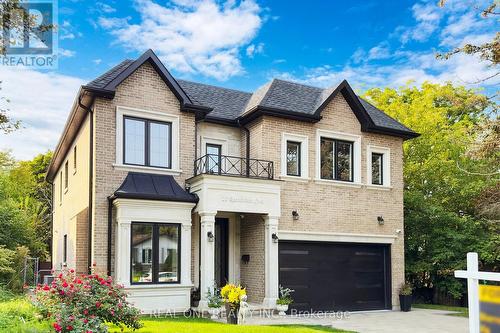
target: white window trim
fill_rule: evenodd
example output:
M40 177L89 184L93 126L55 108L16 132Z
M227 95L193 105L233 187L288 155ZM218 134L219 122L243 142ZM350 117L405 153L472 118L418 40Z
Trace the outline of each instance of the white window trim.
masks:
M179 165L179 154L180 150L179 143L179 117L176 115L168 114L161 112L120 106L116 106L116 159L113 165L115 169L129 171L141 171L162 174L178 175L182 172ZM168 169L148 166L140 166L124 164L123 161L123 120L124 116L131 116L140 118L167 122L171 123L172 138L171 149L172 149L171 156L171 168Z
M201 139L201 156L207 155L206 154L206 146L207 144L220 145L221 147L221 155L228 155L228 147L227 140L208 137L202 136Z
M391 176L390 178L391 173L390 154L390 148L383 147L371 145L367 146L366 162L367 168L366 166L367 173L366 177L367 181L366 184L367 188L376 189L391 189ZM382 164L383 172L383 185L378 185L372 184L372 174L371 169L372 157L372 153L377 153L383 155L383 166Z
M328 183L334 185L344 185L358 187L362 186L361 179L361 136L345 133L332 131L322 130L318 129L316 133L316 170L315 181L323 183ZM331 139L335 139L353 142L353 149L354 153L353 158L353 182L335 180L323 179L321 177L321 138L323 137Z
M286 180L295 180L304 181L309 179L308 168L309 170L308 144L308 136L286 133L282 133L281 152L281 171L280 178ZM286 155L287 145L287 141L291 141L300 143L300 176L287 175L287 171Z

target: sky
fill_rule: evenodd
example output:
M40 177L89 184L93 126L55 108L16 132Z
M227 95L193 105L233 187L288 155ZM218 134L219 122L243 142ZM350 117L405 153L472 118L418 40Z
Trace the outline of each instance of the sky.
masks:
M409 83L418 85L425 81L444 83L448 81L489 92L497 88L500 82L498 77L479 84L475 82L496 72L474 56L457 55L447 61L435 60L435 52L450 50L467 42L481 43L492 39L499 26L494 18L484 19L472 5L484 3L464 0L449 0L444 8L437 7L437 1L399 1L370 0L354 1L326 0L321 1L221 0L120 0L110 1L58 0L59 66L52 71L0 66L1 95L10 101L0 100L0 107L7 107L12 118L22 121L22 129L7 135L0 134L0 150L9 149L17 159L26 159L55 148L80 86L93 79L124 59L134 59L148 49L153 49L174 77L248 91L253 91L274 77L320 87L332 87L345 79L359 92L375 87L399 87Z

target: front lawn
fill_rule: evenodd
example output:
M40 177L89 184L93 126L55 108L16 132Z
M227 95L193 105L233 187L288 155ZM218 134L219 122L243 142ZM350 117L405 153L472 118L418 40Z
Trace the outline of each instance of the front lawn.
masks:
M448 315L455 316L464 317L468 317L468 308L464 307L448 306L444 305L428 304L413 304L412 306L416 308L427 309L440 310L447 311L451 311L456 312Z
M134 332L146 333L166 332L179 333L310 333L333 332L349 332L322 326L288 325L276 326L241 326L224 324L201 318L186 318L182 317L168 318L164 318L160 319L144 317L141 321L144 325L144 327ZM115 326L110 328L110 332L118 333L122 331ZM126 330L123 332L133 332L132 330Z
M213 322L207 319L199 318L196 319L180 317L159 319L148 317L143 317L141 321L144 327L135 332L142 333L168 332L175 333L274 333L310 333L333 332L348 332L319 326L303 326L299 325L281 326L237 326ZM0 289L0 332L10 333L27 332L33 333L54 332L49 322L45 321L40 321L38 316L34 307L26 296L11 294ZM115 326L110 326L110 332L122 333L121 329ZM133 332L135 331L125 329L123 332Z

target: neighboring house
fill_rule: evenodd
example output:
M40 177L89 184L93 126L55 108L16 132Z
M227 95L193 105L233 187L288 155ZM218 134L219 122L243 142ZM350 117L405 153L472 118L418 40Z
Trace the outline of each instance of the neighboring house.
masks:
M201 290L200 308L206 306L205 292L215 284L240 283L247 288L250 302L274 308L279 284L295 290L293 307L300 310L373 310L398 308L398 287L404 280L403 195L403 140L419 136L356 95L346 81L331 89L322 89L276 79L251 93L174 79L152 51L148 51L136 60L126 60L80 89L46 177L54 187L53 236L53 268L58 269L66 265L84 273L93 265L97 271L109 273L131 293L130 300L145 311L166 310L183 311L189 308L193 286Z

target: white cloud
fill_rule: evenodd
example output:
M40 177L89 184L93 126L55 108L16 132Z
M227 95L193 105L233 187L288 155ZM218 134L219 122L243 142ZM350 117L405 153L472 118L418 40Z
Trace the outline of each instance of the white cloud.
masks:
M390 54L389 45L385 42L383 42L378 45L372 48L368 51L368 56L367 60L386 59L391 57L391 52Z
M98 10L104 13L112 13L116 12L116 9L108 4L100 2L97 2L96 5Z
M16 68L0 66L0 76L2 80L2 96L11 100L6 106L11 110L7 113L14 119L22 121L22 128L8 135L0 134L0 150L12 149L14 156L19 159L29 159L39 153L54 149L64 126L79 87L84 83L80 78L52 73L42 73L37 71L16 67Z
M233 1L227 1L221 4L213 0L198 1L194 0L179 0L172 4L163 6L150 0L135 0L135 7L140 15L140 22L132 23L132 18L102 17L98 20L100 26L107 30L116 38L116 42L129 50L141 52L149 48L154 49L167 67L186 73L198 73L221 80L240 74L244 72L240 59L240 51L243 46L248 44L256 35L262 24L261 9L254 0L243 0L237 4Z
M60 57L64 57L68 58L72 57L76 55L76 53L75 51L61 48L59 48L58 51L58 53Z
M255 55L263 53L264 49L264 43L263 43L256 44L250 44L246 49L246 54L249 58L253 58Z
M430 36L438 29L442 15L442 9L438 7L437 2L432 2L428 3L417 3L412 6L412 13L417 23L415 26L409 27L397 27L394 33L395 35L399 35L400 41L404 44L412 40L422 42L427 41Z
M75 35L72 33L67 33L67 34L60 36L61 41L62 40L67 39L75 39Z
M101 64L102 60L102 59L99 58L97 59L92 60L93 63L97 65Z

